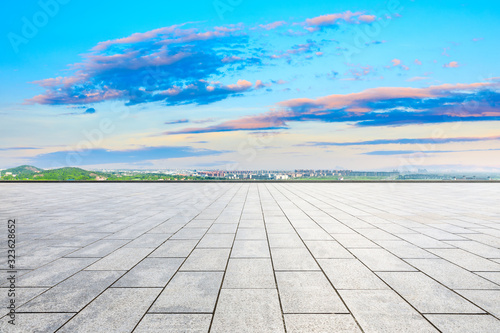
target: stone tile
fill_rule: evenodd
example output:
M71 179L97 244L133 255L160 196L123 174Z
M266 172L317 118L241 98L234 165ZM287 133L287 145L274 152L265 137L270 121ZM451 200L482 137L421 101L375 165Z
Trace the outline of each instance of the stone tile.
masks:
M301 333L305 332L326 333L336 332L341 333L346 333L361 332L353 317L349 314L284 314L287 332L290 333Z
M251 259L230 259L227 268L223 284L223 288L236 289L247 289L251 288L255 289L264 288L276 288L271 260L269 259L260 259L255 258Z
M305 247L300 248L273 248L271 249L274 268L276 271L285 270L319 270L318 266L309 252Z
M231 254L231 258L270 258L269 246L266 240L235 240L232 250Z
M328 278L336 289L358 289L362 290L373 289L388 289L388 288L379 277L372 272L357 259L318 259L318 262Z
M128 272L115 283L114 282L113 287L164 287L179 268L184 260L183 258L146 258Z
M146 314L134 331L134 333L162 333L166 332L173 333L204 333L208 332L212 316L211 314Z
M292 234L268 234L269 243L271 248L289 248L298 247L300 248L304 246L304 244L296 233Z
M65 257L97 257L95 258L103 257L107 255L126 244L130 240L119 240L103 239L105 240L100 240L85 247L66 255Z
M238 228L236 236L236 240L267 240L266 232L265 231L264 227L260 228L240 228L242 227Z
M156 249L153 253L151 253L150 257L187 257L195 247L199 241L195 240L168 240L163 244Z
M19 277L17 283L16 287L50 287L62 281L96 261L98 259L92 258L62 258Z
M276 272L276 276L279 292L284 313L348 313L341 300L322 272Z
M17 313L15 321L15 326L8 323L9 317L4 317L0 319L0 332L21 333L39 333L54 332L73 316L73 313Z
M37 297L18 309L18 312L78 312L120 277L125 272L113 271L81 271Z
M476 274L482 277L499 285L500 285L500 272L476 272Z
M332 236L322 229L318 227L314 228L305 228L297 229L297 232L304 241L307 240L325 240L323 241L333 240Z
M17 309L26 303L42 293L48 289L46 288L20 288L16 287L15 295L16 305ZM3 304L2 310L0 312L0 317L4 316L4 315L9 313L9 309L7 309L7 305L8 305L10 301L9 292L9 287L0 288L0 304ZM0 275L2 277L5 275Z
M212 327L210 332L214 333L223 332L246 332L251 333L255 332L270 333L274 333L285 332L277 293L275 289L222 289L214 316Z
M427 258L437 258L437 256L429 252L406 241L401 240L397 241L390 241L380 240L375 242L383 248L400 258L405 259L420 258L418 259Z
M364 249L354 248L350 250L355 256L372 270L375 271L415 271L415 269L400 259L393 255L385 249Z
M171 237L172 240L182 239L186 240L200 240L204 235L207 232L208 228L183 228L177 232L173 235Z
M161 290L160 288L109 288L102 294L74 317L58 331L62 333L95 332L127 332L137 324Z
M500 321L489 315L447 315L431 314L424 316L428 319L443 333L468 333L472 332L479 333L500 333Z
M470 241L448 241L447 243L482 257L492 259L500 259L500 249L474 241L468 240Z
M500 286L499 286L468 271L443 259L407 259L406 261L410 264L431 277L451 289L500 289Z
M317 241L305 240L306 245L316 259L331 259L336 258L334 259L347 258L354 258L351 253L342 246L337 242L332 240L328 241Z
M124 247L150 248L155 248L157 247L166 241L172 234L152 233L147 233L140 236L131 242Z
M457 290L458 293L469 300L482 308L491 314L497 317L500 317L500 290Z
M349 249L352 248L378 248L379 246L375 243L363 236L359 234L331 234L335 240L339 242L340 244Z
M140 261L146 257L152 250L148 248L120 248L112 253L96 262L92 265L86 268L86 270L129 270Z
M230 248L224 249L200 249L196 248L190 255L181 267L180 270L183 271L223 271L225 270L230 251Z
M201 240L199 244L198 243L197 248L231 248L234 240L235 235L233 234L206 234Z
M398 234L397 236L417 246L425 249L444 248L453 248L453 246L443 241L440 241L425 235L421 234Z
M465 299L420 272L379 272L378 275L396 291L400 295L422 313L434 313L443 314L462 313L462 314L485 313L483 311Z
M208 235L213 233L218 234L235 234L237 229L238 225L237 223L214 223L210 228L208 231Z
M496 263L492 261L470 253L460 249L431 249L429 251L440 257L447 260L468 270L473 271L500 271L500 264Z
M340 290L339 293L349 309L360 325L362 329L366 332L438 332L433 326L426 321L424 317L417 312L392 290Z
M149 312L154 313L209 313L213 312L223 277L223 272L178 272L166 287L153 305Z

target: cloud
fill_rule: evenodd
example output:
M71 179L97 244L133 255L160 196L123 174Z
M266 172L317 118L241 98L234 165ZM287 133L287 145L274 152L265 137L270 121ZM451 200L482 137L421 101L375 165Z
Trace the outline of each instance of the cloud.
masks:
M348 142L309 142L299 146L353 146L376 145L399 144L441 144L454 143L469 142L492 141L500 140L500 136L492 136L488 137L464 137L442 138L409 138L387 139L370 140L366 141Z
M259 27L265 30L272 30L287 24L285 21L277 21L267 24L260 24Z
M469 150L392 150L374 151L363 153L361 154L368 155L386 156L389 155L402 155L415 154L424 155L429 154L452 153L472 152L493 151L499 151L500 149L471 149Z
M466 121L500 121L500 82L481 82L468 84L446 84L424 88L392 87L382 87L369 89L356 93L331 95L315 99L305 98L300 98L284 101L278 104L274 110L262 114L226 121L220 124L204 128L189 128L177 131L166 132L165 134L205 133L214 132L280 129L288 128L288 122L318 121L323 122L344 122L351 123L357 126L400 126L414 124L421 124Z
M337 13L318 16L313 18L306 19L304 28L310 32L314 32L325 28L332 27L336 27L342 23L351 24L370 23L376 20L375 15L367 15L360 11L356 12L346 11L342 13Z
M88 114L93 114L97 111L93 108L89 108L83 113Z
M246 86L242 88L237 84L207 83L210 78L222 75L224 67L234 62L239 62L238 70L250 65L259 65L260 61L248 48L248 37L242 30L242 26L236 25L217 27L207 31L199 31L193 28L189 29L177 25L141 33L137 33L127 37L98 43L89 53L84 55L83 61L69 66L74 72L72 76L51 78L32 82L46 89L44 93L29 99L28 103L55 105L75 105L102 102L108 100L123 100L128 105L161 101L168 105L186 104L190 103L205 104L224 99L246 90Z
M127 150L110 150L99 148L77 151L59 151L37 155L31 159L30 163L42 167L73 166L92 165L118 163L134 163L152 160L189 157L194 157L220 154L227 152L205 149L197 149L187 146L171 147L173 146L162 146L158 147L143 147L139 149Z
M42 148L36 147L4 147L0 147L0 151L7 151L24 150L31 150L40 149Z
M414 63L417 65L422 65L422 63L419 59L415 59Z
M359 21L365 23L370 23L374 21L375 21L376 17L375 15L360 15L358 18Z
M449 63L443 65L444 68L456 68L460 67L459 63L455 61L453 61Z
M399 66L401 64L401 60L397 59L394 59L390 61L393 63L393 66Z
M472 41L476 42L484 40L485 39L481 37L479 38L473 38Z
M418 81L431 79L428 77L420 77L416 76L418 77L413 77L406 80L408 82L413 82Z
M178 120L168 121L163 124L169 125L174 124L187 123L190 121L187 119L180 119Z
M260 89L266 87L268 87L272 85L271 83L264 83L260 80L257 80L255 84L255 89Z

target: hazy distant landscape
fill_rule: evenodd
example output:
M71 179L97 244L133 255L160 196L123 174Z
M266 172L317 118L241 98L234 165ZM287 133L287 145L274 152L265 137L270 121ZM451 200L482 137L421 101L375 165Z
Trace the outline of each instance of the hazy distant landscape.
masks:
M500 174L470 173L431 173L424 169L413 172L400 172L396 170L391 172L371 171L336 170L255 170L251 171L231 170L100 170L87 170L75 167L67 167L52 169L43 169L33 166L24 165L0 171L0 181L191 181L210 180L214 181L229 180L241 180L254 181L258 180L289 181L313 180L340 181L348 180L367 181L382 181L451 180L466 180L471 181L500 180Z

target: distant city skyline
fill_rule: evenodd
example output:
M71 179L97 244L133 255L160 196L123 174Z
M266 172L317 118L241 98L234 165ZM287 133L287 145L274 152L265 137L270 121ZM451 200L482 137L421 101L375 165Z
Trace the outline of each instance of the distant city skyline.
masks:
M336 169L365 170L500 171L500 77L498 60L500 28L497 23L500 3L481 0L452 1L406 0L368 1L275 1L221 0L178 2L151 1L143 2L42 0L6 4L2 30L0 62L0 170L25 164L45 168L73 166L88 168L128 169L208 169L245 170Z

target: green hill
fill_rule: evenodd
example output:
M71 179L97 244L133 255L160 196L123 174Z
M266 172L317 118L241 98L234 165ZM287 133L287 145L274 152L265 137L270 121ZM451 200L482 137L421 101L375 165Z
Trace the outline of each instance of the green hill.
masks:
M55 169L45 170L31 166L24 165L19 167L8 169L1 172L1 180L46 180L69 181L94 180L106 180L110 175L101 172L89 171L74 167L67 167Z
M16 176L20 178L31 177L34 175L43 171L43 169L28 165L24 165L17 167L8 169L1 172L2 176L6 174L7 173L11 173Z

